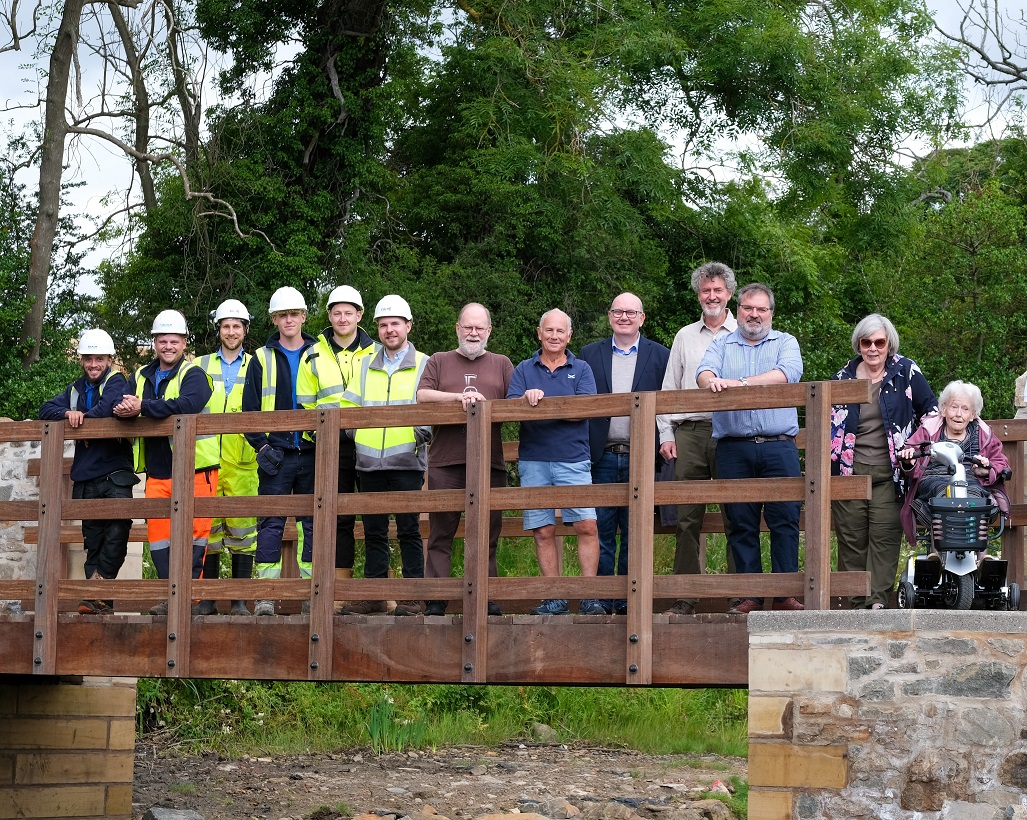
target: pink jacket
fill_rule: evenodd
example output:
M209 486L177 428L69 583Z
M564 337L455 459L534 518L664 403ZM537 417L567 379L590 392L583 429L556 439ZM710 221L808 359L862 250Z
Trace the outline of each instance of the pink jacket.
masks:
M1010 467L1002 447L1002 443L989 426L982 420L978 419L979 431L979 454L990 461L989 474L983 478L978 477L978 481L992 492L996 503L1003 514L1008 514L1010 507L1009 501L999 478L999 474ZM928 459L917 459L910 474L910 487L906 494L900 515L903 529L910 544L915 545L915 523L911 505L916 496L918 484L928 464ZM926 441L935 442L939 440L945 420L939 415L924 418L920 428L907 440L906 445L910 446Z

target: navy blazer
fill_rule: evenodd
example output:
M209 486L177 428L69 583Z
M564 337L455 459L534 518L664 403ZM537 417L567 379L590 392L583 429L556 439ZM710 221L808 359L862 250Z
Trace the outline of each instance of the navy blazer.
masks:
M656 391L661 389L670 354L669 348L640 335L631 391ZM599 341L586 345L578 356L589 364L595 377L597 394L612 393L612 336ZM599 461L606 445L610 422L609 416L589 419L589 433L591 458L593 465ZM654 459L659 451L658 430L654 442Z

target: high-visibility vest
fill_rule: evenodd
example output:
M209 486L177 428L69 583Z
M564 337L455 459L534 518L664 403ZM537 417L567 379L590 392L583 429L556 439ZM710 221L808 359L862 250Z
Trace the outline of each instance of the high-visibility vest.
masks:
M217 466L219 462L219 450L217 437L214 433L196 436L195 451L195 469L199 470ZM197 366L194 362L182 361L175 375L167 379L164 394L160 398L172 401L180 396L182 380L188 371ZM136 438L133 444L135 459L135 472L146 472L145 462L144 439ZM136 395L142 400L146 381L142 374L143 366L135 370ZM215 399L213 394L200 414L208 414ZM210 376L203 372L209 384L213 385ZM173 439L169 436L169 444L173 446Z
M109 380L116 374L121 375L111 368L97 386L97 399L101 398L103 390ZM70 388L69 404L72 411L77 411L78 402L80 395L74 384Z
M347 389L345 397L357 406L392 406L416 403L416 389L428 359L427 355L412 349L414 356L413 366L402 367L389 374L380 363L384 352L380 350L374 357L366 357L362 360L360 374L356 384ZM426 457L413 426L406 427L368 428L357 429L354 438L358 470L424 470Z
M204 370L212 380L213 394L209 405L212 413L236 413L242 411L242 400L247 370L252 357L249 353L241 352L242 359L236 380L231 390L227 392L222 365L222 359L216 354L208 354L196 360L196 364ZM227 464L248 467L255 465L256 453L241 433L227 433L218 435L220 462L223 467Z
M354 351L344 349L336 353L327 337L322 333L316 343L305 350L301 360L297 382L297 404L304 409L312 409L327 406L354 406L343 396L347 386L359 371L361 359L373 354L379 346L373 341L364 347Z

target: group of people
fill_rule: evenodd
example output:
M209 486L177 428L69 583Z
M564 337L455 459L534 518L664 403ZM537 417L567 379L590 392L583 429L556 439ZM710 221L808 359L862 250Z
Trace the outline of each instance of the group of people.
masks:
M508 357L486 350L493 324L488 309L475 302L462 307L455 327L457 348L427 356L410 342L413 319L409 304L397 294L383 297L374 308L377 342L360 327L364 308L360 292L346 284L331 291L326 302L329 324L316 338L304 331L308 305L298 289L283 286L272 295L268 310L276 331L252 355L243 349L252 316L240 301L228 298L211 315L221 346L210 354L187 360L188 326L178 310L161 311L152 324L154 359L125 378L114 366L114 343L104 330L87 330L78 342L83 376L40 409L40 418L81 426L87 418L162 418L182 414L459 402L464 410L481 401L521 398L532 408L548 397L698 388L714 392L801 381L803 364L796 338L773 328L774 295L766 285L754 282L739 289L737 320L728 307L738 285L731 267L713 261L696 268L690 280L703 316L678 332L670 349L641 335L646 315L641 300L631 292L617 295L607 312L612 336L571 353L572 319L558 308L544 313L537 329L539 350L515 367ZM872 592L853 606L884 607L895 581L904 504L922 471L905 445L928 435L964 441L968 457L984 454L973 473L985 489L1008 467L980 415L980 390L958 381L942 392L941 409L917 364L898 354L898 335L889 320L875 314L859 322L851 339L856 356L834 378L869 379L873 391L870 403L833 408L831 449L835 473L872 476L873 496L869 501L834 501L840 570L869 570ZM521 422L518 469L522 487L626 483L632 455L664 461L678 480L801 476L796 408L659 415L656 442L631 441L628 418L530 419ZM468 439L465 425L340 430L338 492L408 491L465 488ZM194 456L196 497L312 494L316 437L308 430L198 436ZM147 498L171 497L172 439L134 437L128 427L124 438L77 440L71 475L75 498L125 498L144 472ZM233 578L280 578L285 516L194 519L192 577L217 578L227 549ZM771 571L798 572L800 502L734 502L722 504L730 572L761 573L761 518L770 530ZM628 508L563 508L560 520L576 534L581 576L627 574ZM395 513L403 578L449 577L460 512L431 512L425 551L417 513ZM84 520L85 577L115 579L125 559L131 520ZM560 576L563 562L555 510L524 510L524 528L532 532L542 576ZM705 503L678 506L674 573L697 574ZM389 575L389 513L363 514L366 578ZM337 517L334 570L338 579L352 578L355 555L354 515ZM170 520L149 519L147 539L158 578L169 577ZM312 576L312 518L296 519L300 576ZM501 488L508 483L499 425L492 426L490 485ZM444 615L448 601L395 601L395 615ZM367 615L389 611L384 600L339 601L335 613ZM582 599L580 614L623 613L625 600ZM490 515L489 574L495 576L502 512ZM547 598L532 613L566 614L568 601ZM748 613L765 605L756 597L732 601L731 613ZM78 608L84 614L110 612L111 600L86 600ZM666 612L676 615L695 614L696 599L680 599ZM254 615L275 615L274 601L257 600ZM795 597L774 600L774 609L802 610ZM194 603L194 614L217 614L214 600ZM229 614L249 615L245 600L233 600ZM488 601L488 613L501 614L499 603ZM150 614L167 614L164 600Z

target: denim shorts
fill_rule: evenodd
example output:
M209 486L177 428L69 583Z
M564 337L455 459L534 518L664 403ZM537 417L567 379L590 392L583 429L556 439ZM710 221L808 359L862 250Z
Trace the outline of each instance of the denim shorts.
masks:
M587 461L577 463L532 461L520 460L518 466L522 487L568 486L575 485L591 485L591 464ZM541 527L555 524L555 511L551 509L539 510L524 510L523 522L525 529L531 530ZM596 518L595 507L583 507L579 508L563 508L562 519L565 524Z

